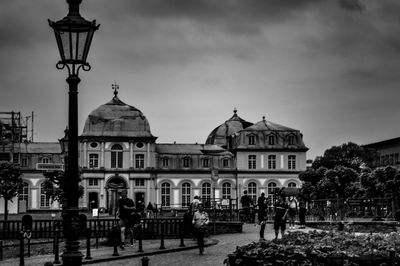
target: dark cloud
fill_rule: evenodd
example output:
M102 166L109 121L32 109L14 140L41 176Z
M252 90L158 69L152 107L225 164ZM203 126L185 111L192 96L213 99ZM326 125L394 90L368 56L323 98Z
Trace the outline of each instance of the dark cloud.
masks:
M352 11L358 11L360 12L364 10L365 9L365 5L360 1L362 0L339 0L339 5L343 8Z

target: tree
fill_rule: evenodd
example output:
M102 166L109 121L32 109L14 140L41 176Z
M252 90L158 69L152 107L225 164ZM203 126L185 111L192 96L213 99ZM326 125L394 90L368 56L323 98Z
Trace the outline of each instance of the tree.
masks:
M354 184L358 179L358 175L356 171L351 168L339 166L325 172L323 179L319 182L318 186L318 190L320 190L327 198L335 196L339 199L338 204L339 216L342 221L344 219L343 206L343 200L348 197L351 197L354 192Z
M4 198L4 220L8 220L8 201L13 199L17 195L20 188L23 184L20 168L13 163L9 162L0 163L0 196Z
M50 172L45 172L44 175L46 177L46 181L45 181L43 186L45 195L50 198L52 202L57 201L61 203L63 203L65 198L64 195L64 188L66 177L65 172L63 171L52 171ZM84 192L84 188L81 184L79 187L79 195L80 199L83 196Z
M321 196L318 189L317 188L318 184L322 179L324 177L325 173L328 170L324 167L320 167L320 168L316 170L312 169L309 169L299 174L299 178L302 182L301 193L305 198L307 200L315 199L320 197Z
M321 167L325 167L329 169L333 169L337 166L341 166L351 168L359 172L363 166L364 167L372 166L373 162L377 158L378 154L374 149L369 148L350 142L338 146L334 146L329 149L325 150L324 155L315 159L312 165L312 169L317 169Z

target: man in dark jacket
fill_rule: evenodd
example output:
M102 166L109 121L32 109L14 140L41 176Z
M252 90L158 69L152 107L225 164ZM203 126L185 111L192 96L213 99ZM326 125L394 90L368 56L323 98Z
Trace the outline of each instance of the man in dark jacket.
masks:
M247 196L247 190L244 190L243 193L244 194L241 198L241 203L243 211L244 217L245 222L249 222L251 221L250 212L250 208L253 203L251 198L248 194Z

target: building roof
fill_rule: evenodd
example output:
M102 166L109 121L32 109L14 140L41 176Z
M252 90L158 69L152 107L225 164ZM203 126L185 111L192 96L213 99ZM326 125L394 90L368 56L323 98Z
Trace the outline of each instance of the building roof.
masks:
M237 110L235 107L233 116L222 124L217 127L211 132L207 138L206 143L207 144L215 144L223 146L227 146L227 138L233 135L239 131L243 129L252 125L253 125L253 123L246 121L238 116L237 114Z
M151 133L148 121L141 111L134 107L126 104L119 99L116 92L112 100L105 104L100 106L91 112L86 120L82 135L80 136L113 137L154 137Z
M192 154L190 155L196 154L200 155L204 154L208 154L205 151L213 149L219 151L218 155L233 155L230 152L217 145L195 144L156 144L156 152L160 154Z
M59 143L57 142L27 142L25 143L21 143L15 144L15 152L26 153L36 153L34 154L47 153L60 154L61 152L61 148Z
M255 124L244 129L244 130L255 131L296 131L296 132L300 130L293 129L276 123L269 121L266 120L264 116L263 119Z
M398 144L396 145L400 144L400 137L396 137L398 138L394 138L381 141L368 144L362 145L365 147L373 148L378 149L384 147L395 145Z

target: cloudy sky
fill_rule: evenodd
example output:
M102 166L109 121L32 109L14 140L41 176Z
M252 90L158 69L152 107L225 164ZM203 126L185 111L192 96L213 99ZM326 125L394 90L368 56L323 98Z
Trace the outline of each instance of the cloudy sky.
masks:
M92 71L79 73L82 80L79 89L79 129L81 133L86 118L92 110L109 101L113 95L111 86L115 81L120 87L119 96L121 100L141 110L150 122L151 130L160 143L204 143L209 133L216 127L232 116L235 106L243 119L255 123L265 116L267 120L301 130L306 144L310 149L306 157L312 159L329 147L350 141L363 144L400 136L399 118L400 72L400 1L396 0L151 0L83 0L80 13L88 20L96 20L101 25L94 37L88 60L92 67ZM67 14L67 3L62 0L14 0L0 2L0 78L1 82L0 111L21 111L25 116L34 112L34 141L58 141L67 123L67 98L66 70L57 70L55 66L59 58L54 36L46 19L59 20Z

